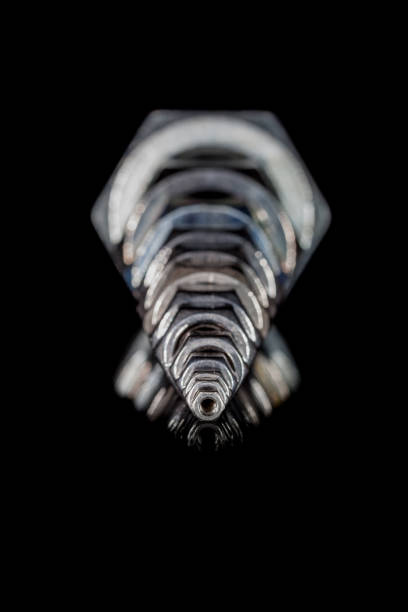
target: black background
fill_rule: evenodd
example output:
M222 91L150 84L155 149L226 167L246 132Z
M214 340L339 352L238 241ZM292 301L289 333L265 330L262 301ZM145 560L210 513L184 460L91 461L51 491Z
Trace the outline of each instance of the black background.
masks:
M394 167L387 189L396 181L398 154L386 141L393 132L402 146L401 124L391 128L399 98L395 82L403 84L405 72L397 66L401 54L397 10L384 6L290 5L137 3L100 5L85 6L19 7L16 21L3 20L7 39L3 59L13 78L2 94L15 108L2 114L4 131L11 126L16 153L2 146L18 176L5 173L4 185L13 188L9 201L4 197L3 210L13 209L20 218L10 231L12 243L3 267L14 275L24 294L21 303L5 290L4 302L10 301L17 317L3 320L6 335L10 330L17 356L2 351L18 378L16 385L4 374L3 415L12 412L17 421L12 430L3 423L3 439L13 447L5 460L6 477L14 484L3 505L11 505L16 525L4 521L5 533L13 542L5 564L16 582L11 594L77 602L103 597L112 589L116 608L126 586L137 606L150 579L147 604L152 607L157 595L178 601L192 589L189 606L208 598L212 607L219 602L218 587L224 587L228 605L249 588L251 609L274 603L280 586L286 601L297 596L305 603L365 602L384 588L387 605L396 589L385 584L386 569L398 555L381 547L401 540L401 531L392 534L398 508L391 494L404 488L391 480L399 463L388 447L403 449L395 443L396 417L404 403L390 399L396 376L384 374L388 361L394 370L399 357L380 348L380 334L391 336L383 307L393 301L396 284L390 278L397 259L395 234L402 199L379 195L388 157ZM234 451L202 456L177 444L165 430L147 421L113 392L113 375L139 324L132 299L90 223L91 208L145 115L157 108L220 110L269 109L278 116L332 210L332 225L275 320L300 369L303 383L294 397L278 409ZM13 340L25 322L36 338ZM33 248L19 234L27 227ZM384 232L383 221L388 215L394 226ZM114 584L115 569L120 571L120 588ZM393 239L389 249L383 243L385 233ZM261 587L267 588L267 598L259 602ZM376 231L369 226L374 218L380 224ZM395 338L402 344L402 323ZM391 412L391 429L385 425Z
M396 65L402 56L397 22L405 23L392 7L356 6L217 4L134 3L130 5L85 5L16 7L19 14L14 24L4 19L4 31L11 34L2 59L14 76L2 97L12 100L14 113L4 112L2 126L11 127L16 154L3 147L18 176L5 175L3 184L12 188L10 200L4 198L3 209L17 212L17 225L2 228L13 240L4 263L24 292L21 314L13 291L3 297L16 311L14 320L4 317L3 326L13 337L26 322L36 339L15 342L16 356L2 351L18 378L15 385L3 375L3 416L11 412L17 421L12 430L3 423L3 439L13 447L5 460L6 477L14 484L3 505L11 504L16 526L4 520L5 533L13 542L5 564L16 581L12 595L76 601L74 605L103 596L112 589L115 609L125 588L130 586L132 603L153 607L158 594L178 602L188 594L190 607L207 598L214 608L223 589L229 607L249 589L251 610L275 603L282 586L285 603L296 596L306 603L364 603L384 588L387 607L396 588L386 585L386 569L398 555L381 547L401 541L393 492L403 491L402 478L394 485L401 448L395 443L396 418L405 403L390 399L396 375L384 373L388 361L394 370L399 357L380 348L381 335L392 336L383 309L396 295L391 273L398 258L395 247L401 200L380 194L388 157L394 167L387 189L399 178L395 166L401 156L386 141L393 132L402 146L401 124L391 128L399 98L394 83L403 83L405 73ZM233 451L201 455L180 445L158 424L153 425L113 392L113 379L118 363L139 326L134 302L90 223L90 210L145 116L154 109L271 110L279 118L332 210L332 225L275 320L290 347L303 379L298 392ZM27 228L34 246L27 246L19 231ZM384 231L383 218L390 217L393 227ZM384 245L384 233L393 239L389 248ZM402 344L402 323L395 338ZM114 583L115 570L120 573L120 586Z

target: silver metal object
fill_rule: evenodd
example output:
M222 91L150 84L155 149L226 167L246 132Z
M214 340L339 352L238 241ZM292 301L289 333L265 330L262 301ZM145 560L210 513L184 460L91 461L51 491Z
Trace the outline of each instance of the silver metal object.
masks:
M144 331L138 335L117 375L116 388L118 393L133 400L137 409L145 412L150 419L164 418L171 430L192 445L202 446L209 437L216 448L241 438L246 425L256 425L295 390L299 381L299 374L287 346L271 322L281 301L286 298L329 224L329 209L280 124L272 114L263 112L202 113L198 112L157 111L148 116L94 207L92 216L95 227L137 301Z

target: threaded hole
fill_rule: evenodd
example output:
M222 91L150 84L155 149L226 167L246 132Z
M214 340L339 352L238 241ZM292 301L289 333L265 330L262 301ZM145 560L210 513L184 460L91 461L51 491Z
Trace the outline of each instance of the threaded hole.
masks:
M201 401L200 406L201 410L204 415L209 416L213 414L216 410L217 405L215 401L211 398L207 397L208 398L205 398Z

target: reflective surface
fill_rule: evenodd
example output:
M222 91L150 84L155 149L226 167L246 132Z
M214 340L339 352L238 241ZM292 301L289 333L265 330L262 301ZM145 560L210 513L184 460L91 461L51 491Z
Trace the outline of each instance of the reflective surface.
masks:
M219 447L240 440L247 425L257 425L295 390L299 382L299 374L288 348L271 321L328 226L330 215L326 205L277 120L268 113L185 113L158 111L148 117L94 208L93 222L137 301L144 331L136 338L117 375L116 391L129 399L152 420L161 418L173 432L189 445Z
M268 417L274 408L286 400L299 384L299 374L288 348L276 328L272 326L253 362L250 372L231 399L231 392L234 388L234 379L222 359L198 359L185 368L179 382L181 391L189 396L201 398L201 407L197 399L191 408L185 403L164 374L163 369L157 364L154 353L146 335L141 333L136 337L119 370L116 380L116 390L118 394L131 399L137 410L145 412L150 420L162 419L169 429L191 446L202 447L204 434L206 444L216 449L224 445L231 445L241 440L246 428L261 423L263 418ZM229 406L215 414L219 408L210 403L217 387L223 402ZM200 390L200 386L205 389L213 389L212 393ZM205 397L210 400L205 404ZM194 390L198 387L195 396Z

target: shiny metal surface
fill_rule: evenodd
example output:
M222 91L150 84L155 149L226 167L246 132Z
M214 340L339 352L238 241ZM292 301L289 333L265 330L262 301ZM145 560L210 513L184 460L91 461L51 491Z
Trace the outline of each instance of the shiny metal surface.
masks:
M254 160L262 168L277 191L279 199L296 229L298 239L303 249L311 245L315 218L313 196L309 181L301 165L291 151L269 133L233 115L204 114L193 117L188 117L174 122L144 139L139 146L129 153L120 166L110 190L109 205L109 233L111 241L116 244L122 240L125 227L135 202L141 199L145 191L157 173L166 163L168 159L188 150L203 148L210 148L237 152Z
M246 427L258 424L291 395L299 383L299 374L287 346L271 322L281 302L286 297L327 227L330 219L328 208L276 118L264 112L220 113L198 113L159 111L148 117L94 208L92 221L137 301L144 331L137 336L117 375L115 384L118 394L132 400L137 410L144 412L152 420L163 419L171 431L189 445L200 447L210 439L214 449L241 440Z

